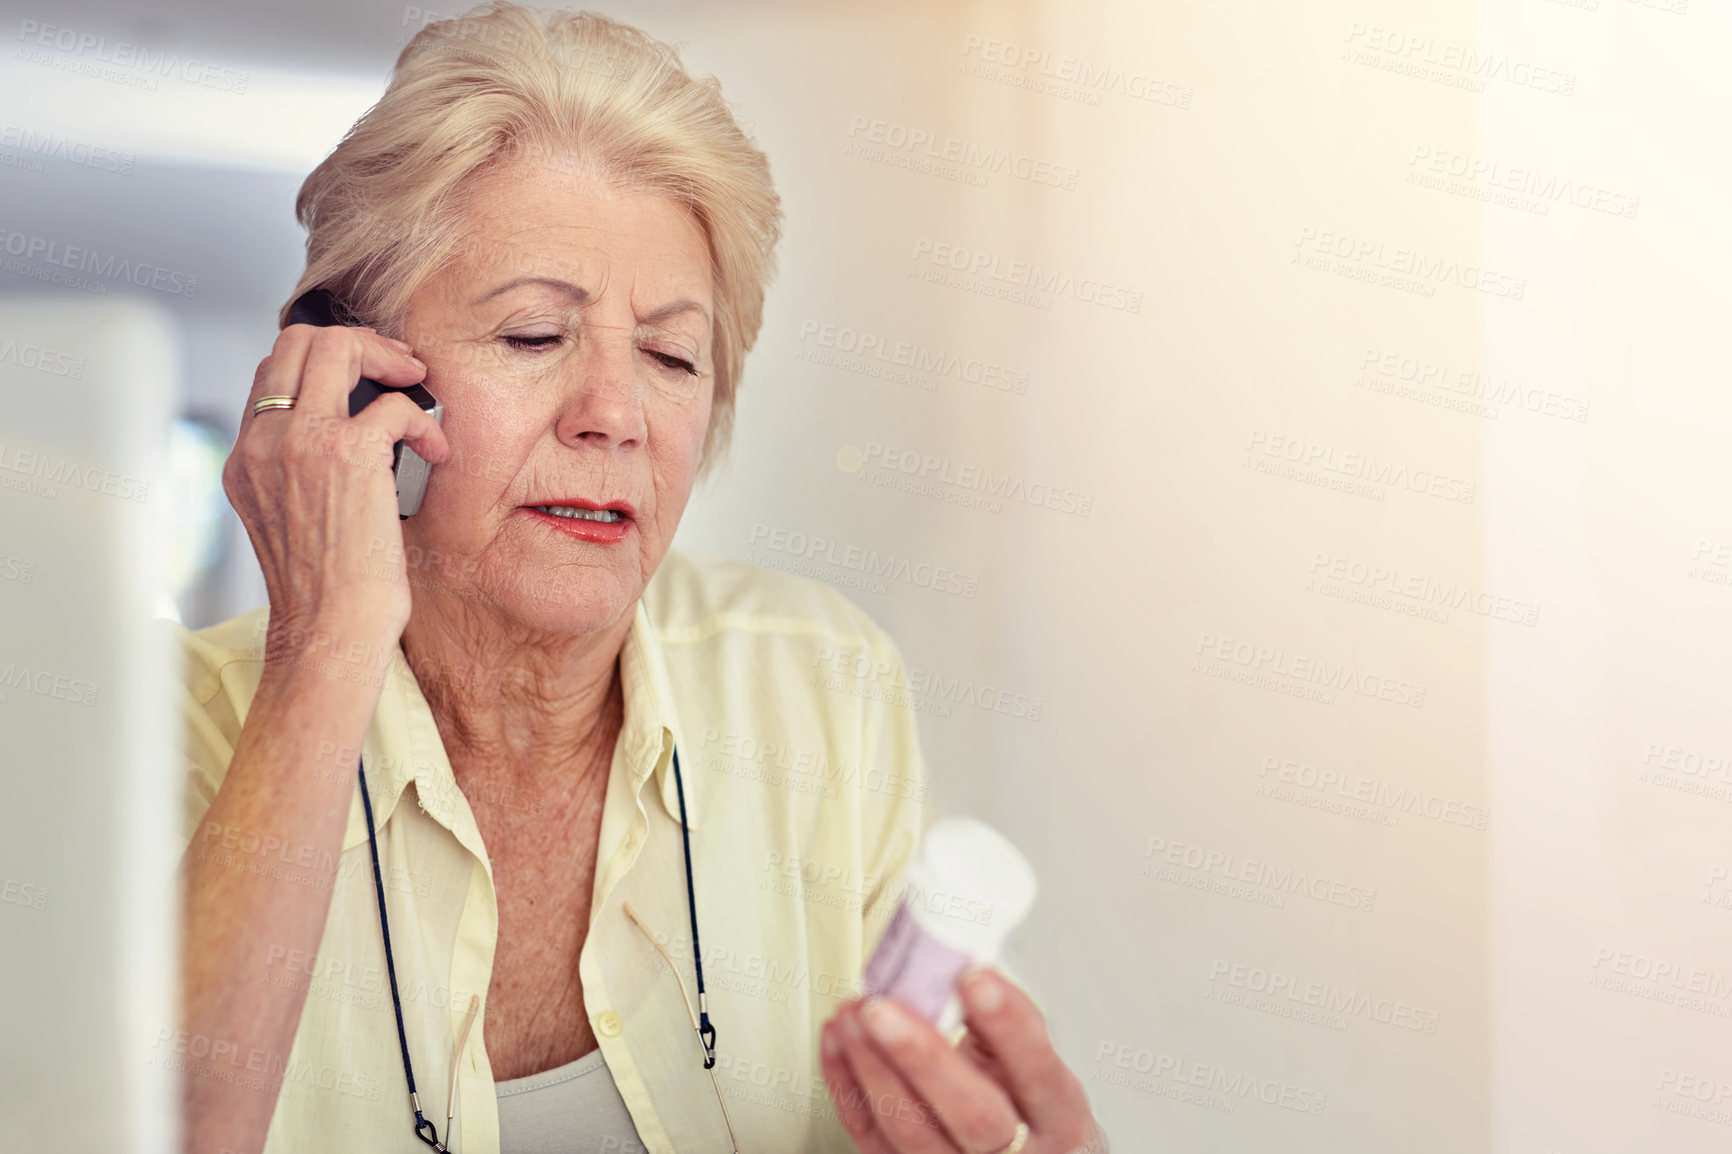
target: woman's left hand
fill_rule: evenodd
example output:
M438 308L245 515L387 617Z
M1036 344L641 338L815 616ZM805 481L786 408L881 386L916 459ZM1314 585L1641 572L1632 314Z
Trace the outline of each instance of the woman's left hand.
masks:
M1104 1154L1107 1145L1095 1122L1082 1083L1055 1052L1040 1011L1023 992L992 969L976 969L961 984L968 1033L952 1048L932 1026L888 997L845 1003L824 1027L821 1036L821 1066L843 1124L862 1154L993 1154L1012 1148L1024 1122L1028 1132L1020 1154Z

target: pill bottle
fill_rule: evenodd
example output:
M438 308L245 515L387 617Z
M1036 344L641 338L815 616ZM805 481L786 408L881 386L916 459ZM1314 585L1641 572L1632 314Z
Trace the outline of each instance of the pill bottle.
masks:
M893 996L948 1035L962 1020L956 985L969 966L996 961L1006 937L1027 914L1036 896L1036 876L1026 859L1007 839L985 824L972 818L954 817L935 822L926 833L906 872L906 886L899 906L866 965L862 982L868 996Z

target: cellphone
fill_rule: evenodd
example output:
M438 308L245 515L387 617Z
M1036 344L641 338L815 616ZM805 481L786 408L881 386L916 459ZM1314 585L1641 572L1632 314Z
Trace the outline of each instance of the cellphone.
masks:
M403 441L397 441L393 448L393 470L396 483L400 520L417 513L423 499L431 468L430 464ZM316 288L304 293L291 304L287 323L319 326L354 325L356 320L353 312L328 289ZM437 421L442 421L443 406L422 383L395 389L363 376L349 394L349 414L352 418L378 397L388 392L396 392L407 396Z

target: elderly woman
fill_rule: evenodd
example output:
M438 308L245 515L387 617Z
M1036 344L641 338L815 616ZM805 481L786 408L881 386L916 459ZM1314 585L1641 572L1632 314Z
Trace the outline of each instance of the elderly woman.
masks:
M422 30L402 53L387 92L305 182L297 206L310 238L301 291L329 289L357 325L288 324L258 368L225 482L266 576L270 608L185 635L189 778L185 840L184 1023L174 1038L189 1148L198 1152L573 1151L1070 1151L1096 1132L1080 1083L1056 1056L1038 1010L990 969L963 982L967 1032L955 1046L893 1001L859 1002L862 964L895 901L918 831L925 787L913 719L869 682L837 693L832 668L896 668L896 649L862 612L825 587L731 563L697 562L669 550L695 480L725 443L744 359L756 336L780 217L766 161L730 116L715 83L690 79L669 47L604 18L496 5ZM432 464L423 505L400 520L391 462L399 440ZM398 391L350 415L348 394L363 376L394 390L421 383L443 404L442 424Z

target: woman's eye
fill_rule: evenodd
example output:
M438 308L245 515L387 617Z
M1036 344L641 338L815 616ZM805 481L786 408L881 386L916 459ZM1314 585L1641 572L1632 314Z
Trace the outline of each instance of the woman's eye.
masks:
M650 350L652 356L667 368L679 370L693 376L700 376L692 362L674 355Z
M543 335L517 336L508 335L503 338L511 347L524 349L533 348L542 348L558 343L561 339L558 334Z

